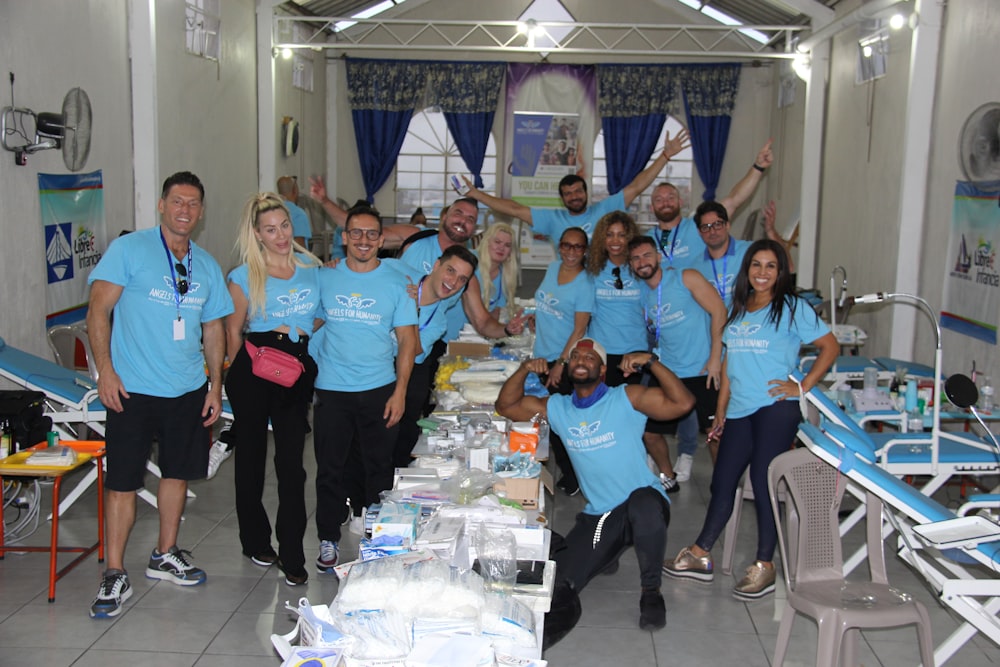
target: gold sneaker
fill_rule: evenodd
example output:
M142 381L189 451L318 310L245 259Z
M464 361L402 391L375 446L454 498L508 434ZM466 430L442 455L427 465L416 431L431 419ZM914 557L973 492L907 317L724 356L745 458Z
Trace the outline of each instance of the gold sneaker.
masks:
M714 566L711 554L700 557L695 556L688 547L684 547L673 561L664 561L662 572L672 577L690 579L709 584L714 578Z
M753 600L761 598L775 591L776 570L773 564L769 567L761 561L756 561L746 569L744 576L735 587L733 592L735 597L743 599Z

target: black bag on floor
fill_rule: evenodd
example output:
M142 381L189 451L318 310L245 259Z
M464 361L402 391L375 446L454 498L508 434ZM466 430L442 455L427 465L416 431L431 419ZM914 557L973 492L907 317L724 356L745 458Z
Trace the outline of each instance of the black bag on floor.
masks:
M41 442L45 442L47 433L52 427L52 421L50 417L44 416L44 396L43 392L24 390L0 390L0 425L6 422L13 433L13 449L11 453L25 449Z

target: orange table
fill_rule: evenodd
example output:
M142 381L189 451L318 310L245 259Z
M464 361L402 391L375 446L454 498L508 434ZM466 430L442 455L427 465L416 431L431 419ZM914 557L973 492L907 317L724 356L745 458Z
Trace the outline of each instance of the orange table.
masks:
M56 581L96 550L99 562L104 562L104 473L101 459L105 452L105 443L101 441L65 441L61 443L79 452L77 460L72 466L58 467L30 465L25 461L32 451L46 446L42 444L0 460L0 485L4 476L17 477L38 477L51 478L53 482L51 541L49 546L5 546L3 531L0 529L0 561L4 558L7 552L49 552L50 557L48 602L54 602ZM97 480L98 531L97 542L89 546L59 546L58 539L59 514L58 510L62 478L70 472L88 463L96 458ZM57 556L59 552L81 553L78 557L57 572ZM3 507L0 501L0 520L3 520Z

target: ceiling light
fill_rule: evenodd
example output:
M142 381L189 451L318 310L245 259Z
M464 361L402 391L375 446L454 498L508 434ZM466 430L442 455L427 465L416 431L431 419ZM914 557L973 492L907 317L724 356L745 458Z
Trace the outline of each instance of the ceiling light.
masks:
M906 24L907 20L905 16L901 13L893 14L889 21L890 27L894 30L898 30L902 28Z

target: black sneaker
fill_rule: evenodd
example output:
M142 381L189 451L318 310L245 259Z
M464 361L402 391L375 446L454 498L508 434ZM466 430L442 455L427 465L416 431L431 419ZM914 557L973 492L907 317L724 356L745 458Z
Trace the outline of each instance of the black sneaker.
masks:
M161 553L154 549L151 554L145 574L147 578L165 580L178 585L191 586L203 583L207 577L206 573L201 569L194 566L188 559L191 555L190 551L177 549L176 544L165 553Z
M566 477L562 477L556 486L563 491L569 496L576 496L580 491L579 483L575 480L567 480Z
M253 563L262 567L268 567L274 564L278 561L278 557L273 549L268 548L267 550L252 554L248 554L244 553Z
M100 586L98 594L93 602L89 613L91 618L105 618L117 616L122 610L122 604L131 597L132 591L126 571L120 570L112 570L108 569L105 573Z
M640 618L639 625L640 629L651 630L665 628L666 620L665 603L662 594L658 591L643 591L640 600Z

